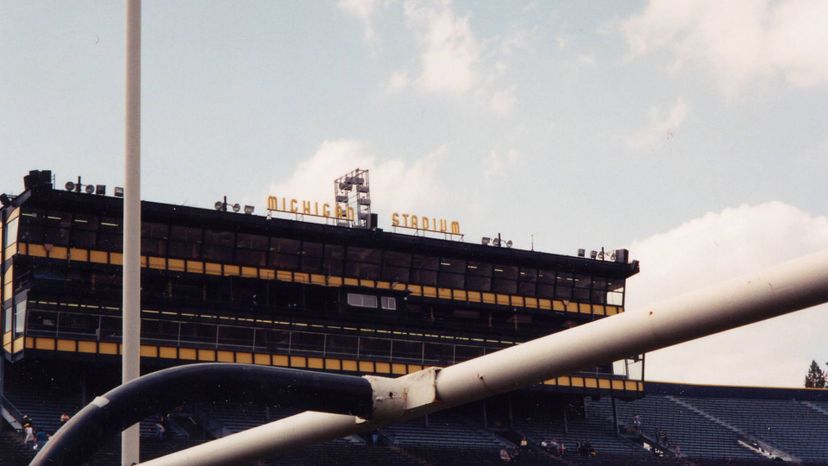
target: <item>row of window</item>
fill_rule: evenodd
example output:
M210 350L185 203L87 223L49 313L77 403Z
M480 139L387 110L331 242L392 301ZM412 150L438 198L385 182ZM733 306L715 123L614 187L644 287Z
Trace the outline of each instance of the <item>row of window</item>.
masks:
M602 304L623 305L624 279L612 280L601 277L472 260L456 257L444 257L357 246L351 246L185 226L146 222L142 226L142 255L237 264L330 275L508 294L581 301ZM121 229L116 219L54 212L26 212L21 215L20 241L115 251L121 250Z

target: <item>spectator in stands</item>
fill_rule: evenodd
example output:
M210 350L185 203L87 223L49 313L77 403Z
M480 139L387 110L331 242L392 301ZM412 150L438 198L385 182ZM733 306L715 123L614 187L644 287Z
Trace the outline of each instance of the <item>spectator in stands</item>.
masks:
M642 423L642 419L640 415L637 413L632 417L632 422L635 433L639 433L641 430Z
M658 440L659 444L665 447L669 446L669 439L667 434L665 430L659 429L658 434Z
M24 429L26 426L30 426L33 425L32 421L29 417L28 415L24 414L22 418L22 422Z
M578 449L579 454L583 457L589 457L598 456L596 451L587 439L579 444Z
M541 441L541 446L548 452L558 456L563 456L565 451L565 447L563 443L558 441L557 439L552 439L548 440Z
M155 438L160 441L163 441L165 435L166 429L163 424L160 421L155 423Z
M49 439L49 437L45 431L41 429L37 429L36 438L37 441L35 447L34 445L34 450L38 451L43 448L43 447Z
M69 421L70 417L66 412L63 412L60 416L60 427L62 427Z
M505 449L507 448L501 448L499 453L500 459L503 463L509 463L511 460L511 456L507 450Z
M34 434L34 428L29 419L29 422L24 424L25 425L24 430L25 434L24 441L24 446L28 447L31 443L33 446L36 442Z
M522 435L519 445L522 450L528 449L528 445L529 446L527 438L526 439L525 435Z

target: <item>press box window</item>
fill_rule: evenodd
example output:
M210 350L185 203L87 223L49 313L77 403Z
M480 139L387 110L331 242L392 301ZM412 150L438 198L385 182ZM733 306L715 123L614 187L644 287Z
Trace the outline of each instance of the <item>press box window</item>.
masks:
M382 296L380 299L381 304L381 308L387 310L395 310L397 309L396 302L396 298L392 297Z
M347 301L348 305L356 307L373 308L377 308L378 301L377 296L364 294L352 293L347 293Z

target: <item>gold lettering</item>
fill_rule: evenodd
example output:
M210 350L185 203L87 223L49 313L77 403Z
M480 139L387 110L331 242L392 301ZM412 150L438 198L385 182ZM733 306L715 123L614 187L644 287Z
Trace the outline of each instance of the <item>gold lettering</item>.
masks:
M290 204L290 212L293 213L297 213L298 211L298 201L295 199L291 199Z
M399 226L399 214L395 212L392 215L392 226L397 227L395 226Z
M278 201L277 197L273 196L269 196L267 200L268 210L278 210Z
M335 210L335 216L338 218L342 218L343 216L343 212L340 206L338 205L336 205Z
M416 215L412 215L411 218L411 220L412 228L417 229L418 229L418 218Z
M330 207L328 203L324 203L322 207L322 215L327 218L328 217L330 217Z
M447 223L446 219L440 219L440 232L441 232L445 233L447 230Z
M310 201L307 201L303 200L302 203L302 209L304 214L310 214L311 212L311 205Z
M347 210L347 218L351 221L353 221L355 217L354 214L354 209L350 207L348 207Z
M402 214L403 219L403 223L405 227L410 227L408 222L409 214Z
M319 216L319 206L317 201L314 201L314 216Z
M423 217L422 220L422 229L425 230L429 230L429 218L427 217Z
M451 224L451 233L456 235L460 235L460 225L458 221L452 221Z

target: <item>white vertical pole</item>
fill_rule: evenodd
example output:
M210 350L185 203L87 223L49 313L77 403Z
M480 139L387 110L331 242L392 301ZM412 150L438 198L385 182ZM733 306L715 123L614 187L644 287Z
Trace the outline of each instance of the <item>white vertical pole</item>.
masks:
M140 170L140 83L141 61L141 0L126 0L126 70L125 131L125 167L123 239L123 296L122 301L123 329L122 352L122 382L126 383L138 377L140 373L140 245L141 219ZM121 464L125 466L139 462L139 425L135 424L122 433Z

